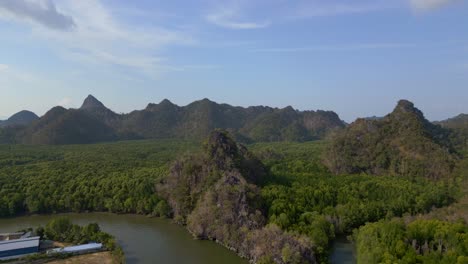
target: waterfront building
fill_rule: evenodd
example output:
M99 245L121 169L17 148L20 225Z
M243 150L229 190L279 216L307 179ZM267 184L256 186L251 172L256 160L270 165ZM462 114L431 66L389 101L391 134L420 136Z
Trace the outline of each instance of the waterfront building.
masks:
M20 233L8 233L0 234L0 260L3 260L17 258L27 255L36 253L39 251L39 247L40 237L36 236L31 236L31 232L26 233L22 232Z

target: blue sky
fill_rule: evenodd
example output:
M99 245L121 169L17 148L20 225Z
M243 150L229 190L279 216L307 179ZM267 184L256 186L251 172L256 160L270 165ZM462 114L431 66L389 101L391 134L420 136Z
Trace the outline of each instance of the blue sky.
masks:
M410 99L432 120L440 120L468 111L468 1L462 0L200 0L169 1L147 0L134 1L118 0L0 0L0 117L4 118L22 109L29 109L41 115L53 106L78 107L88 94L93 94L115 112L128 112L135 109L142 109L150 102L158 102L166 98L181 106L206 97L214 101L244 106L263 105L282 107L290 105L299 110L334 110L348 123L358 117L387 114L400 98Z

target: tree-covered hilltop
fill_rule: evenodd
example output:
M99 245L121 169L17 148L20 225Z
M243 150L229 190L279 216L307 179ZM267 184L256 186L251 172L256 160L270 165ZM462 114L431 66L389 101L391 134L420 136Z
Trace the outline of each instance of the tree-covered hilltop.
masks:
M451 129L452 133L452 142L453 140L455 146L457 146L459 150L461 150L468 149L468 114L461 114L457 116L443 121L437 122L435 123L440 125L445 128Z
M13 115L9 118L7 120L1 121L0 119L0 127L4 127L21 126L28 125L39 118L36 114L30 111L24 110L21 111Z
M265 226L265 215L259 187L255 185L265 180L267 173L262 163L258 160L243 146L236 143L225 131L213 131L204 147L204 152L199 155L185 158L176 162L173 166L169 175L159 184L157 189L162 196L167 199L172 209L173 216L177 222L186 224L189 231L197 238L215 240L245 257L255 262L262 263L316 263L316 258L313 249L313 245L307 237L292 233L286 233L274 225ZM273 239L275 243L267 243Z
M118 114L105 107L100 101L90 95L85 100L79 109L66 109L62 107L54 107L39 119L30 122L17 123L22 126L16 131L11 130L0 133L0 143L47 144L79 144L121 140L144 139L181 139L202 140L207 137L212 130L219 128L228 130L239 139L245 142L262 141L303 141L323 138L331 132L344 127L344 122L340 120L336 113L329 111L298 111L289 106L283 109L261 106L243 108L214 102L207 99L196 101L186 106L178 106L165 99L160 104L149 104L144 110L138 110L125 114Z
M55 107L38 120L27 127L18 134L17 140L24 144L53 144L57 145L72 144L90 143L116 140L117 137L113 129L97 116L85 111L77 109L72 109L68 110L62 107Z
M444 127L455 129L467 129L468 127L468 114L461 114L459 115L442 121L436 122L434 123L442 125Z
M330 170L336 174L365 173L379 175L399 175L415 177L421 176L431 179L438 179L450 176L457 159L450 138L450 131L431 123L424 118L423 113L419 110L409 101L400 100L393 112L381 119L373 120L359 119L334 137L333 141L324 156L324 161Z

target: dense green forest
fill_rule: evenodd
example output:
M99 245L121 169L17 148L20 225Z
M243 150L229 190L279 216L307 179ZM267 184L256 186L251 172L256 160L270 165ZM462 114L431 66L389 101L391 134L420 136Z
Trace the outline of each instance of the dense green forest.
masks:
M258 263L300 263L306 258L308 262L327 263L331 242L337 235L347 235L369 222L387 222L394 218L427 213L435 208L450 205L462 198L464 192L459 188L461 177L449 177L435 181L421 177L354 175L334 175L323 165L322 155L330 144L325 141L294 143L281 142L249 144L246 149L239 145L234 148L219 152L218 148L197 142L177 140L149 140L87 145L47 146L0 145L0 215L4 217L32 213L103 211L146 214L175 218L178 222L187 225L190 231L199 238L216 239L231 248L237 245L250 246L257 245L257 252L238 251L246 257L254 257ZM171 189L171 197L166 194L162 185L170 174L178 175L176 189ZM241 226L221 225L211 229L205 229L216 219L223 219L227 223L236 218ZM275 249L261 240L279 240ZM357 242L359 254L369 249ZM228 203L224 201L235 201L234 197L243 197L239 203ZM238 218L238 210L246 212L245 218ZM238 230L249 230L243 235L239 236ZM216 204L231 205L219 209ZM233 155L228 162L224 161L226 156ZM441 219L442 225L452 224ZM454 251L453 255L459 255L461 251ZM205 222L193 221L204 218ZM195 179L198 185L191 184Z
M104 144L73 146L40 146L0 145L0 216L11 216L24 213L49 213L73 211L77 212L88 211L108 211L122 213L163 214L164 204L154 192L154 185L157 179L167 174L169 163L179 155L191 150L196 151L197 143L182 141L136 141Z
M412 179L403 177L385 176L378 177L367 175L333 175L321 164L320 155L326 147L325 142L310 142L306 143L265 143L252 145L251 149L260 157L270 169L271 175L270 180L262 187L262 195L268 211L268 221L277 225L283 229L306 234L310 237L316 246L317 253L323 255L322 259L326 260L329 245L336 235L343 235L351 233L353 229L367 223L409 214L416 214L428 212L435 207L441 207L451 204L461 195L456 180L450 180L435 182L421 178Z
M443 121L437 122L435 123L441 125L442 127L447 128L452 130L454 135L454 140L453 140L455 144L460 150L467 149L468 149L468 114L461 114L457 116Z
M458 179L458 185L461 189L463 194L457 202L447 207L435 209L426 214L414 215L407 215L402 218L384 220L374 223L369 223L355 230L352 237L357 248L358 263L452 263L463 264L468 263L468 181L468 159L463 159L458 165L454 174ZM468 153L464 150L465 158Z
M388 220L368 224L356 231L354 235L354 239L356 243L358 263L405 263L463 264L468 263L468 227L464 221L455 222L451 222L436 220L418 220L406 224L400 220Z

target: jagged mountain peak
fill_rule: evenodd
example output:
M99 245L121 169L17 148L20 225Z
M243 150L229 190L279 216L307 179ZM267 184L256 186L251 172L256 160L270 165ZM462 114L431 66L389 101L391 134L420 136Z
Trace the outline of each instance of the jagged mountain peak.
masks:
M393 112L403 111L404 112L420 112L414 105L414 103L408 100L402 99L398 101L397 105L394 110Z
M428 122L425 118L423 113L417 108L414 105L411 101L402 99L398 101L397 105L393 111L390 115L391 116L397 117L397 118L402 116L413 115L420 120L426 122Z
M397 106L399 108L407 109L410 110L415 108L413 103L411 101L404 99L402 99L398 101Z
M163 105L174 105L171 101L167 99L164 99L158 104Z
M283 111L292 112L296 112L296 110L291 106L289 105L282 109Z
M84 101L80 109L88 110L93 109L104 109L106 108L102 102L101 102L92 95L88 95L86 99Z
M145 109L146 110L154 111L164 109L170 109L178 107L168 99L163 99L159 104L151 103L149 103Z
M451 174L457 155L452 155L453 147L447 130L434 125L424 118L423 113L408 100L400 100L392 113L381 119L368 120L364 119L359 119L344 130L334 135L332 142L325 155L325 161L330 170L336 174L363 173L378 175L421 176L433 179L440 179Z
M208 104L219 104L215 102L210 100L211 99L206 98L203 98L203 99L192 102L191 105L197 105L201 104L199 105Z

